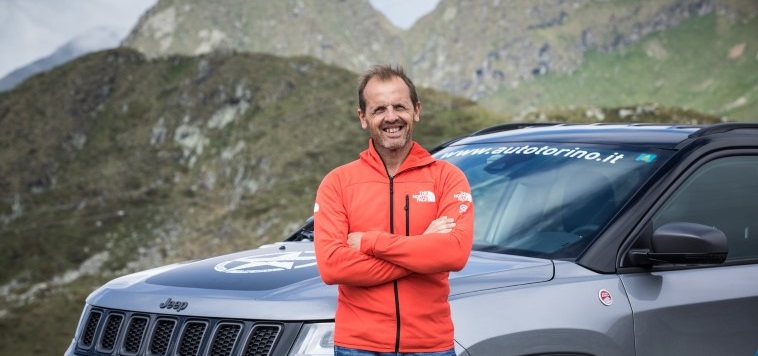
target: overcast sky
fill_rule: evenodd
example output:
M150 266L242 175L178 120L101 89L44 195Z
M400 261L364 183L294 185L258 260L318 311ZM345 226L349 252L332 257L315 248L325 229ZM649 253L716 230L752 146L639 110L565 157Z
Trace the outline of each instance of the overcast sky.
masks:
M381 12L395 25L403 29L407 29L419 18L434 10L440 0L369 0L374 7Z
M158 0L0 0L0 79L12 71L51 54L61 46L73 39L105 27L125 37L136 23L142 13L155 4ZM387 16L389 20L399 27L405 29L409 28L415 20L433 10L440 0L370 0L372 5ZM118 44L109 44L103 48L115 46Z

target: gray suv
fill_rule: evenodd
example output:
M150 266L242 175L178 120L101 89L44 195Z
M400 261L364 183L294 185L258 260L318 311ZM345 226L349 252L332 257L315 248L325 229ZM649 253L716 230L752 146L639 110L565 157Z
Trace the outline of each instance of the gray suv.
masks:
M555 125L510 124L491 127L451 141L433 150L434 157L452 162L465 171L471 185L476 215L474 248L465 269L450 276L456 351L459 355L746 355L758 355L758 124L729 123L706 126L633 124ZM312 244L313 228L311 219L298 231L281 243L210 259L167 266L117 278L89 295L73 340L65 355L331 355L336 287L325 285L319 278Z

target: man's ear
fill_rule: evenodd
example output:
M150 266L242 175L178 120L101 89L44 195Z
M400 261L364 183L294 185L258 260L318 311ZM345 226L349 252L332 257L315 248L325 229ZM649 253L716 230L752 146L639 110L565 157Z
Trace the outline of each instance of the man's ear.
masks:
M360 109L357 110L358 115L361 125L362 129L364 129L364 130L368 128L368 123L366 119L365 115Z
M421 105L420 101L416 103L415 114L414 120L415 122L419 122L420 121Z

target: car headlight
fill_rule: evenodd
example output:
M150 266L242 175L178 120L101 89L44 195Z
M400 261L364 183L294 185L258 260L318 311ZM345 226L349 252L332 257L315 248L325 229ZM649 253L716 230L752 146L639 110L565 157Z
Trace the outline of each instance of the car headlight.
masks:
M314 323L312 324L304 324L299 334L289 355L294 356L329 355L333 355L334 351L334 323Z

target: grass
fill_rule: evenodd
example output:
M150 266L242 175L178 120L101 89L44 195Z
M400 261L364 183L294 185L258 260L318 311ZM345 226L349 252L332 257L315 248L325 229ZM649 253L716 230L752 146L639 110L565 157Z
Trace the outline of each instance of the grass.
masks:
M613 53L590 52L586 54L583 66L574 73L566 75L551 73L528 82L524 82L515 90L504 90L482 101L483 105L493 110L515 113L528 107L560 109L583 107L610 107L631 106L648 103L694 110L714 116L724 117L734 121L758 121L758 117L754 114L758 108L758 38L753 34L758 33L758 16L749 21L726 26L719 22L726 20L709 15L689 20L675 29L651 35L638 44ZM728 59L729 50L741 44L745 44L744 55L735 59ZM745 102L742 106L730 107L739 102Z
M85 296L112 276L160 264L227 253L279 240L310 214L316 186L327 170L354 159L365 147L368 137L359 127L354 105L357 74L304 57L283 59L268 55L217 53L196 58L177 56L149 61L134 51L122 49L92 54L28 80L12 92L0 94L0 182L3 216L9 216L14 195L20 197L24 214L0 226L0 285L13 286L0 300L0 354L60 354L71 339ZM746 95L748 104L723 114L754 113L756 61L748 55L712 72L701 69L723 64L723 55L735 41L748 43L746 53L755 53L756 41L745 33L756 33L756 21L724 28L711 16L688 22L684 28L648 38L641 44L618 53L589 53L582 69L570 76L551 74L523 84L517 92L504 92L500 99L486 103L509 109L540 105L546 120L587 121L580 106L632 106L646 102L652 93L663 105L638 120L664 120L681 117L706 121L718 118L665 105L676 100L697 109L699 100L714 108ZM421 89L422 119L414 137L427 148L488 125L510 121L508 109L497 115L473 102L433 90ZM191 166L173 137L179 125L193 125L208 141L203 152L192 153L196 163ZM239 99L236 89L242 87L249 109L223 128L208 129L207 123L214 113ZM97 271L63 285L49 284L53 277L79 268L83 262L106 251L108 257ZM681 62L699 53L687 49L702 40L717 53L685 67ZM166 130L164 142L150 144L151 131L161 119ZM13 298L42 285L29 301L19 302ZM649 49L665 49L668 55L656 59L645 54ZM238 142L246 143L232 158L223 158L221 153L235 148ZM201 61L209 68L207 76L197 80ZM48 335L45 343L32 342L31 335ZM605 111L610 120L621 119L610 108ZM75 137L87 138L77 149Z
M15 195L20 198L22 214L0 225L0 284L5 292L0 299L0 355L60 354L69 343L86 295L113 276L167 263L222 254L281 240L310 215L317 184L330 168L354 159L366 144L368 136L359 127L354 104L356 74L304 57L284 59L266 55L216 53L200 57L174 57L147 61L135 51L120 49L92 54L30 79L11 92L0 95L0 174L2 216L10 216ZM421 91L429 127L418 131L418 139L433 145L497 118L468 101L426 89ZM194 166L173 137L180 125L194 125L208 142L202 152L193 151ZM237 101L238 86L251 107L223 128L209 128L207 123L215 112ZM167 132L163 142L151 144L152 130L161 119ZM94 270L83 270L82 266L96 256L105 256ZM239 141L246 144L232 158L224 158L222 153L234 149ZM196 80L201 61L210 69L204 80ZM60 283L61 278L78 271L78 277ZM45 343L33 342L40 335L45 335Z

